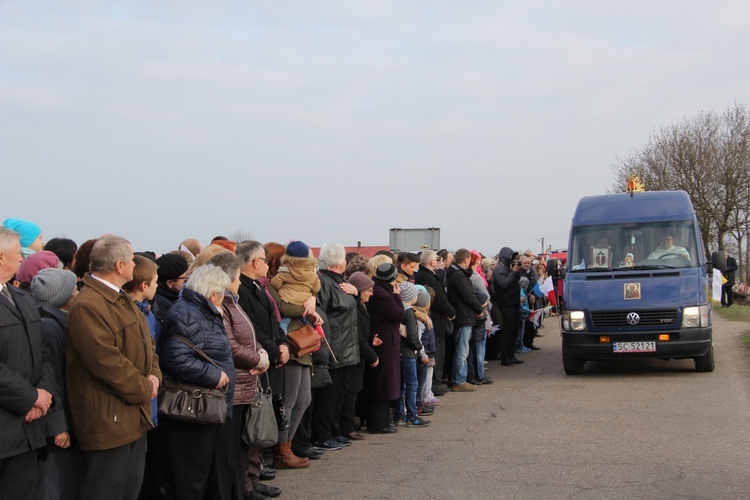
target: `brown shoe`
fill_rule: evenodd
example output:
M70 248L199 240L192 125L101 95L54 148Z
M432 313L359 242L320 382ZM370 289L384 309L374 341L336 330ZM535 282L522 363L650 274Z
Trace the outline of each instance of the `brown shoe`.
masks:
M460 384L453 384L452 387L452 391L457 392L471 392L476 390L477 386L475 386L465 382L466 383Z
M299 457L293 454L291 450L291 441L277 444L274 448L274 468L279 469L292 469L305 468L309 467L310 460L305 457Z

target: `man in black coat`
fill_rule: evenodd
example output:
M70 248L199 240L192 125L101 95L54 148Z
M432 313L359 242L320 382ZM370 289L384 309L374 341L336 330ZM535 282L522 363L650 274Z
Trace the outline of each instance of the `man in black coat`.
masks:
M455 254L455 261L446 272L447 284L447 293L448 299L455 309L456 313L454 321L455 350L453 362L452 390L460 392L473 391L476 387L466 381L468 370L469 343L473 327L477 320L477 316L483 312L484 305L479 302L474 293L470 278L473 271L469 266L471 257L470 250L461 248Z
M446 292L441 280L436 273L438 265L438 254L432 250L427 250L421 253L419 269L415 274L415 283L433 289L435 296L430 305L431 318L437 342L437 350L435 368L433 374L433 386L439 384L443 373L446 354L446 337L452 334L452 324L450 334L447 330L449 324L455 317L456 313L455 309L448 299Z
M48 350L43 348L40 317L34 300L27 294L8 283L17 272L22 260L19 233L0 227L0 332L0 424L0 499L36 499L40 476L37 450L47 444L44 418L53 402L54 378Z
M737 271L738 267L736 260L730 256L729 252L725 250L726 262L726 269L723 274L727 281L722 287L721 303L722 307L730 307L733 303L733 294L732 289L735 283L735 272Z
M285 383L283 366L289 359L289 350L284 333L278 322L273 304L267 294L264 286L259 280L267 276L268 266L264 247L258 241L245 241L238 245L235 252L241 263L239 295L238 303L256 328L256 337L268 354L270 363L268 373L273 394L283 395Z
M494 285L497 304L502 316L502 329L500 333L500 350L501 364L505 366L524 363L515 357L515 346L519 329L520 313L520 287L519 282L522 266L517 258L518 254L508 247L503 247L498 256L498 261L493 272Z

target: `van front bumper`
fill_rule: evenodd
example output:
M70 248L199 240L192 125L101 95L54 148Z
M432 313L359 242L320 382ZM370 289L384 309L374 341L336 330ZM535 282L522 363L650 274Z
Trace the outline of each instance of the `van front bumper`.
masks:
M578 359L591 360L634 358L691 358L703 355L707 353L712 344L712 327L665 331L611 332L562 332L563 348L570 357ZM619 352L615 350L614 345L621 342L636 343L642 343L655 342L655 350L651 352ZM669 334L669 340L659 340L659 336ZM602 342L602 337L609 337L609 342Z

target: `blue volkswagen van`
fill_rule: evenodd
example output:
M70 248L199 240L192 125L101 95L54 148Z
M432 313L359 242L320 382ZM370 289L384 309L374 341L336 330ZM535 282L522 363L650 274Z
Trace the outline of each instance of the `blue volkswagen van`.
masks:
M568 268L564 281L561 317L563 366L569 375L582 373L586 362L641 357L668 359L694 358L696 371L709 372L714 370L712 338L712 311L709 290L709 270L694 209L687 193L683 191L652 191L584 197L578 204L572 223L569 244Z

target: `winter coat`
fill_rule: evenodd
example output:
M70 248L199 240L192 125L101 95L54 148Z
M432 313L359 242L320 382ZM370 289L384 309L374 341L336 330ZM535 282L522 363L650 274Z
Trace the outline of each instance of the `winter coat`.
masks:
M370 327L370 317L366 307L360 300L357 300L357 309L358 329L360 353L360 362L353 367L350 378L350 383L348 392L360 392L363 388L363 380L366 366L373 364L378 358L377 354L373 348L372 343L372 337Z
M528 300L527 295L525 290L521 289L520 292L520 318L524 321L530 314L530 309Z
M416 284L431 288L435 292L435 297L430 305L431 317L433 324L434 332L436 337L446 337L446 326L448 319L453 317L457 314L455 309L448 299L446 292L441 279L435 272L421 265L418 271L415 275L415 280Z
M339 368L359 364L359 339L357 327L357 298L341 290L339 285L344 282L343 275L327 270L321 270L321 288L317 295L319 307L327 314L330 332L329 342L331 349L337 360L331 363L330 368Z
M477 320L477 316L482 314L483 310L482 303L480 303L474 295L473 288L470 279L472 272L471 268L463 269L459 267L455 263L450 266L446 272L448 283L448 290L447 294L449 300L456 310L456 317L453 324L457 328L468 326L473 326Z
M404 313L403 303L398 292L394 294L391 285L380 281L376 281L373 290L373 294L366 305L370 318L371 335L377 334L382 341L381 345L374 348L380 361L376 368L368 370L367 376L371 378L372 394L373 400L382 401L391 401L397 399L401 392L400 339L400 325L403 319Z
M503 247L499 254L498 262L493 271L494 287L498 308L518 308L520 304L520 284L519 286L520 273L512 270L510 266L513 250L507 247Z
M161 372L153 341L145 317L127 294L120 293L87 273L83 280L85 284L69 312L66 325L66 386L73 425L82 450L108 450L131 443L141 438L153 425L150 417L153 385L147 376L154 375L161 381Z
M304 315L304 307L301 305L296 305L285 301L281 299L277 290L272 287L266 289L270 295L283 317L290 319L287 329L287 335L294 332L303 326L302 319ZM290 360L306 366L312 366L312 353L297 358L290 348Z
M179 292L168 287L164 284L159 284L157 288L153 301L152 307L152 311L157 320L161 323L168 310L169 310L179 298Z
M46 443L45 428L45 419L41 418L28 423L24 423L24 417L32 408L38 397L37 388L46 389L57 401L53 370L50 357L50 351L43 344L40 317L35 303L30 295L8 284L9 292L17 307L10 305L5 298L0 298L0 399L0 460L43 447Z
M401 335L400 348L400 354L402 358L410 359L414 359L417 357L417 353L422 350L423 347L420 341L417 320L414 310L411 306L405 305L404 308L404 314L403 325L405 326L406 334L405 336Z
M263 359L268 366L267 355L255 338L255 329L251 321L238 305L236 297L227 289L222 305L223 313L223 322L227 335L231 351L236 374L236 381L234 395L234 405L253 403L255 397L258 375L251 375L249 370L257 368Z
M735 283L735 272L737 271L738 267L735 257L728 256L726 259L726 269L723 274L727 281L726 286L733 286Z
M227 392L227 415L231 416L235 382L236 378L231 349L221 314L208 298L188 288L183 288L182 296L168 312L164 320L162 335L164 339L161 362L163 371L179 381L209 388L216 388L220 380L222 371L229 377ZM174 337L178 335L187 338L217 364L218 368L204 359L191 346Z
M64 326L67 319L67 312L59 309L47 303L38 303L37 307L41 320L41 331L44 344L49 350L51 367L54 374L55 399L54 404L49 410L45 417L46 437L53 437L63 432L69 432L73 437L72 424L72 419L70 415L65 388L65 349L66 335Z
M321 285L320 280L316 272L317 262L315 258L302 258L285 255L281 259L281 266L276 274L270 281L272 287L279 292L281 299L287 302L297 305L301 305L320 290Z

